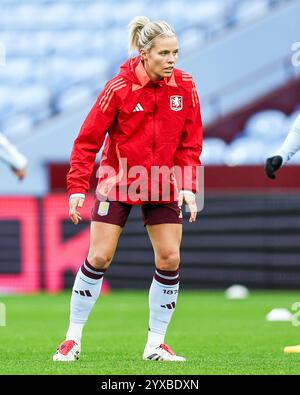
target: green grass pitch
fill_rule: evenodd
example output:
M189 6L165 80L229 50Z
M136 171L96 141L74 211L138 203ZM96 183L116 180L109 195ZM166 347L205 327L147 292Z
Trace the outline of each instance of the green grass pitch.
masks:
M178 304L168 331L166 341L179 355L183 355L189 360L184 363L167 363L152 361L143 361L141 358L146 338L148 319L148 296L146 291L114 291L110 294L101 296L92 312L84 331L83 348L80 360L72 363L58 363L52 361L52 356L58 344L63 340L68 323L70 291L57 295L1 296L0 301L6 305L6 327L0 327L1 350L0 355L0 374L74 374L78 375L97 374L161 375L244 374L300 374L300 354L287 355L283 354L283 347L287 345L300 344L300 327L295 327L289 322L267 322L265 316L274 307L284 307L290 309L293 303L300 300L300 293L292 292L267 291L251 292L248 299L231 301L225 299L223 292L203 291L182 291L179 295Z

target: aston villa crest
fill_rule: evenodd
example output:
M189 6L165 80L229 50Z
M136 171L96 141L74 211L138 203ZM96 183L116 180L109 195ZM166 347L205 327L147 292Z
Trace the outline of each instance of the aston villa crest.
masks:
M108 213L110 203L105 201L101 201L99 204L98 213L101 216L106 216Z
M175 96L170 96L170 106L171 110L175 111L179 111L182 110L183 106L183 98L182 96L174 95Z

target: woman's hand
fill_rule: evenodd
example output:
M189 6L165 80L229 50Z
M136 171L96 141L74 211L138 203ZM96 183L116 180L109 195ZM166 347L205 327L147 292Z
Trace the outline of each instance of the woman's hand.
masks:
M180 191L178 197L177 202L178 200L178 205L181 209L183 203L187 204L189 208L191 214L190 217L189 222L195 222L197 214L197 207L195 194L191 191L186 191L182 190L184 191Z
M69 199L69 215L72 221L76 226L82 219L81 215L79 211L77 211L77 208L82 208L84 203L85 197L85 195L83 194L72 194Z
M20 181L27 176L27 166L26 166L21 169L17 169L13 167L11 167L12 170L16 176Z

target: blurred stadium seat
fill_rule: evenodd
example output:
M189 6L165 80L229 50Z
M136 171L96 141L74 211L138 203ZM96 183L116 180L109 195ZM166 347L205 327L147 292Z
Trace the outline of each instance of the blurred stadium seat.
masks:
M84 85L80 86L77 86L71 87L68 89L62 92L62 93L58 98L56 105L57 110L60 112L68 110L72 110L74 108L78 108L78 107L82 102L91 100L92 94L91 89L88 87Z
M203 165L220 165L224 164L225 155L226 149L226 144L222 139L218 138L206 138L203 142L203 151L201 157L201 161Z
M266 148L265 143L261 140L250 138L243 137L236 139L228 146L224 161L228 166L247 165L251 165L265 162L264 161L266 156Z
M16 141L25 137L28 137L32 129L33 125L33 118L27 113L20 113L17 115L13 115L5 120L6 121L2 124L3 128L3 129L7 131L6 135Z
M284 128L286 117L284 113L280 111L276 110L265 110L257 113L250 117L245 126L244 134L251 138L258 139L264 142L271 141L275 139L281 138L286 132Z
M257 19L263 16L268 12L270 4L270 0L246 0L248 1L243 1L238 3L236 7L235 14L235 18L237 22L243 24L243 23L247 23Z

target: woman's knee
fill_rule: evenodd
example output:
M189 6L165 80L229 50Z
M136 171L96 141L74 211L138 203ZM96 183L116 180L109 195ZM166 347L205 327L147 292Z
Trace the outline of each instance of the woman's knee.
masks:
M175 251L177 252L168 252L158 255L156 261L156 267L161 270L166 270L173 271L177 270L180 264L180 256L179 252Z
M96 253L90 252L87 259L88 259L88 262L94 267L99 270L102 269L106 269L109 267L112 260L112 258L109 254L101 253Z

